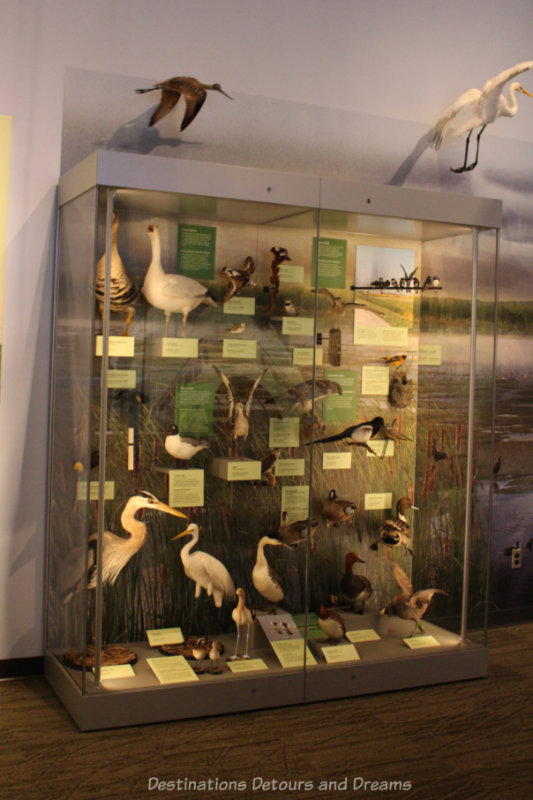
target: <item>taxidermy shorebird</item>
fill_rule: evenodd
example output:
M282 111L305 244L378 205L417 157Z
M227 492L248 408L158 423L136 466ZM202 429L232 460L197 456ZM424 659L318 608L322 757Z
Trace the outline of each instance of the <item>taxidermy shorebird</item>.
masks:
M220 377L226 389L228 401L228 418L231 422L231 436L230 455L235 457L237 439L241 438L245 440L248 436L249 430L249 422L253 398L261 380L266 372L268 367L258 376L250 388L246 402L239 400L229 378L214 364L212 365Z
M142 291L149 304L164 311L166 320L164 337L167 337L169 324L172 313L182 313L182 336L185 336L187 318L189 313L201 304L217 307L216 301L208 295L208 290L197 281L187 276L174 273L165 273L161 263L161 251L160 236L158 226L151 224L146 229L152 245L152 258L144 280Z
M289 515L286 510L282 512L282 522L275 534L285 545L289 545L295 546L304 542L310 540L312 550L316 551L316 545L314 537L318 526L318 521L314 519L299 520L292 523L289 520Z
M366 304L357 302L346 302L342 300L340 296L335 296L329 289L321 287L317 289L312 289L312 292L325 297L330 302L330 310L333 315L340 318L344 317L346 310L352 308L368 308ZM384 316L383 312L374 311L372 312L379 316Z
M346 633L346 626L341 616L333 609L327 609L324 603L320 607L318 614L318 624L327 637L332 640L338 641L344 638Z
M225 648L222 642L218 640L212 640L208 655L211 665L209 672L211 674L221 674L223 671L223 666L220 665L220 657L225 653Z
M363 422L350 427L339 433L323 438L315 440L314 444L347 440L347 444L352 445L360 446L366 449L375 455L375 452L368 443L381 429L384 425L384 421L382 417L378 416L369 421ZM312 442L306 442L307 446Z
M255 588L260 595L272 604L276 604L282 601L284 597L284 592L279 575L271 568L266 559L264 551L265 546L282 546L289 547L280 540L267 536L263 536L260 540L258 544L255 564L252 571L252 581Z
M352 604L354 613L364 614L364 603L372 595L373 589L369 579L362 575L355 574L352 569L357 562L366 563L355 552L351 551L345 556L345 572L341 580L340 585L341 596Z
M102 584L114 584L119 574L133 555L139 551L145 542L147 534L147 525L141 520L144 510L155 510L175 516L186 519L186 515L160 501L153 495L148 492L142 491L130 497L125 506L121 516L121 524L128 537L120 536L109 531L104 531L102 538L103 547L102 560ZM89 540L88 581L87 588L92 589L96 587L97 572L96 561L97 535L93 534Z
M475 88L469 90L459 96L443 113L428 135L430 145L435 151L439 149L449 130L457 137L467 134L465 145L464 163L461 167L451 168L453 172L460 173L474 169L478 164L480 140L482 134L488 124L492 123L501 116L512 117L518 112L516 93L518 91L532 98L532 93L526 91L518 81L510 84L507 98L501 93L506 83L514 77L533 68L533 61L526 61L501 72L486 82L482 90ZM468 158L470 139L473 131L478 128L475 159L468 165Z
M271 271L270 280L271 287L268 300L268 316L272 314L274 303L279 292L280 280L279 276L281 264L287 261L292 261L286 248L278 246L273 246L270 251L273 256L270 267Z
M292 317L299 316L300 312L294 302L288 297L284 302L284 310L287 315Z
M202 588L206 590L208 596L212 596L216 607L221 608L223 600L231 598L235 595L235 588L229 572L221 562L211 555L201 551L190 552L199 541L199 528L195 523L191 523L184 531L172 539L175 540L188 535L191 536L191 540L185 544L181 550L180 555L186 575L195 583L195 598L199 599Z
M250 628L254 619L254 613L247 608L245 604L246 597L244 589L240 587L235 590L238 598L237 604L232 613L232 619L236 626L237 630L237 636L234 653L229 660L234 660L239 658L244 659L249 659L249 640ZM238 651L241 631L242 627L246 627L246 646L245 653L239 656Z
M275 486L276 478L274 471L277 462L281 453L281 448L272 448L263 458L261 462L261 476L262 480L266 480L270 486Z
M125 330L123 335L129 335L129 325L135 313L135 305L140 297L138 289L123 263L118 251L117 238L119 220L115 212L112 217L112 228L110 262L110 311L127 316ZM107 250L96 264L96 283L95 292L101 314L103 315L105 286L105 279Z
M243 267L232 269L225 266L221 268L220 273L222 279L225 286L225 293L222 299L223 303L227 302L233 297L239 295L242 290L248 287L256 287L256 282L251 278L255 271L255 263L253 257L249 256L244 260Z
M172 111L183 94L186 102L186 109L180 127L180 131L185 130L195 118L201 109L207 97L207 90L213 90L221 93L229 99L234 99L224 92L219 83L205 84L192 77L175 77L158 83L147 89L135 89L136 93L142 94L156 90L161 90L161 96L159 104L152 115L148 126L152 126Z
M400 591L386 607L380 613L406 620L411 620L415 622L415 626L410 636L413 636L417 630L424 633L424 629L420 621L427 610L435 594L439 594L447 596L447 592L443 590L433 588L415 591L409 579L405 573L396 562L392 562L391 566L395 579Z
M405 514L408 509L419 510L413 504L409 497L403 496L397 501L396 508L396 519L386 519L382 524L378 533L378 539L370 547L373 551L377 550L379 544L381 543L389 547L396 547L403 546L412 556L412 551L410 547L410 527Z
M211 443L207 441L181 436L176 425L172 424L169 429L164 444L165 449L172 457L178 461L190 460L195 455L199 452L210 447Z
M328 497L324 502L322 509L322 515L326 522L328 527L338 527L342 522L349 521L354 524L356 505L353 501L338 498L336 491L332 488L329 493Z

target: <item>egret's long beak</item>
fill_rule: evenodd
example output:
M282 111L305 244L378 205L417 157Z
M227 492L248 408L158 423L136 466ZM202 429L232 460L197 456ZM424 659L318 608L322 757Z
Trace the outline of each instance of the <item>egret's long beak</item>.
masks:
M525 90L522 86L518 87L521 92L528 96L533 98L533 94Z
M165 513L179 517L187 519L186 515L176 509L175 509L160 501L150 506L151 509L156 509Z
M172 538L172 541L181 538L186 535L191 533L192 531L191 526L189 526L183 531L179 534ZM182 515L180 516L184 516L186 515Z

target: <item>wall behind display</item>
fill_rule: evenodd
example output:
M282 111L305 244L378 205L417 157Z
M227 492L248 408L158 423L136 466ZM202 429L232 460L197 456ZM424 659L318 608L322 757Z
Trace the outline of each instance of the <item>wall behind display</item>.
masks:
M100 146L259 166L501 197L505 206L501 267L503 299L531 301L529 266L533 254L531 214L533 103L524 97L516 119L502 120L485 134L480 167L468 176L456 177L448 169L461 160L460 145L436 155L423 149L422 138L443 107L469 86L481 86L488 77L517 62L532 58L530 35L533 11L529 0L483 3L466 0L377 0L222 0L151 0L149 14L143 1L125 0L6 0L2 8L3 46L0 55L0 110L14 118L6 262L5 317L3 340L0 470L0 659L39 655L42 651L42 579L44 568L45 486L55 187L60 169ZM500 349L499 384L512 392L502 395L497 454L503 454L503 480L527 470L530 426L521 401L531 391L532 371L523 341L530 306L506 308L508 331ZM235 101L211 94L198 118L178 141L168 126L149 131L144 125L155 96L134 94L133 89L177 73L219 82ZM501 517L509 518L507 505L517 504L516 529L505 527L495 557L501 560L503 599L508 597L507 585L527 584L524 568L516 581L502 552L528 530L528 479L520 476L520 494L503 491ZM510 413L524 429L510 428ZM533 74L523 81L531 90ZM520 339L512 340L511 324Z

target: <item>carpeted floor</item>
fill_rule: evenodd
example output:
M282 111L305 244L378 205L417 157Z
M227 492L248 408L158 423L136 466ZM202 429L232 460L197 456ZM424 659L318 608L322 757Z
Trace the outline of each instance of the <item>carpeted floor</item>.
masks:
M486 679L281 709L81 734L41 677L0 682L0 729L4 743L0 751L0 798L8 800L119 800L160 797L193 800L299 798L334 800L341 798L408 798L412 800L530 800L533 796L533 623L493 629L489 632L490 668Z

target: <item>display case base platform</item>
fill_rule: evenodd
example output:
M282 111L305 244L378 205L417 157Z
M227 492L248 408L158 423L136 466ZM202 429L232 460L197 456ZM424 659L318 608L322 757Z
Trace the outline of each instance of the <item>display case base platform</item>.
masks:
M317 663L306 668L282 668L269 645L254 650L251 657L263 659L268 669L247 675L230 673L225 661L221 675L201 674L198 680L180 684L160 685L146 660L160 653L145 642L129 644L138 656L134 677L104 681L96 687L91 674L86 675L86 694L81 692L82 672L68 668L62 662L61 654L49 654L45 659L45 677L80 729L85 731L257 710L365 695L486 677L488 670L488 649L470 641L461 642L459 636L428 622L424 622L425 633L437 641L439 646L410 650L403 639L413 627L401 620L366 615L357 617L357 629L372 627L381 631L379 640L356 643L359 660L334 664L325 663L321 647L336 645L325 639L309 640L309 647ZM227 657L233 652L234 637L223 637Z

